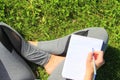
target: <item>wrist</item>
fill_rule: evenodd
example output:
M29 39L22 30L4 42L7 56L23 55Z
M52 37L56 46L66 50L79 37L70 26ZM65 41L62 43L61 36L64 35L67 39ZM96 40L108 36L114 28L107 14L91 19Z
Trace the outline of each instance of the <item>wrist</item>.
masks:
M94 73L94 71L92 70L90 71L86 71L86 75L93 75Z
M92 80L93 78L94 72L86 72L85 77L85 79L83 80Z

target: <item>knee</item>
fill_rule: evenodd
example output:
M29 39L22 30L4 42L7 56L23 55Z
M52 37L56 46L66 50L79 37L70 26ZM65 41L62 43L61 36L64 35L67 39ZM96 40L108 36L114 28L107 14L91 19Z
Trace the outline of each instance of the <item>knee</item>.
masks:
M109 37L107 32L104 28L98 27L93 27L95 28L90 28L88 32L88 37L93 37L94 38L103 40L103 45L102 50L105 51L106 49Z
M90 27L92 28L88 28L86 29L90 32L93 32L99 34L103 34L103 33L107 35L108 35L106 30L104 29L106 28L100 27Z
M94 28L90 28L88 32L88 37L91 37L101 39L106 43L107 43L108 39L108 34L106 30L104 28L100 27L92 27Z

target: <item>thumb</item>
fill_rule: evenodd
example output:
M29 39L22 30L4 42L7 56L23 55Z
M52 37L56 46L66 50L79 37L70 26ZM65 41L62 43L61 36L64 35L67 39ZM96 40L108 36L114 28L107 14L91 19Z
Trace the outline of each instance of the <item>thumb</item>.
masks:
M90 62L92 61L93 55L91 51L90 53L88 53L87 61Z

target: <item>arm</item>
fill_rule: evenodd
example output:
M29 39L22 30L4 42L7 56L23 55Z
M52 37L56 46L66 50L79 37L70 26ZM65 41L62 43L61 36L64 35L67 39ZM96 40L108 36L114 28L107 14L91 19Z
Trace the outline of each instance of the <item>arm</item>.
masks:
M86 72L84 80L92 80L93 78L94 73L93 64L93 58L92 60L93 55L92 52L88 54L86 65ZM98 70L104 63L103 55L104 55L103 51L95 51L94 54L96 67Z

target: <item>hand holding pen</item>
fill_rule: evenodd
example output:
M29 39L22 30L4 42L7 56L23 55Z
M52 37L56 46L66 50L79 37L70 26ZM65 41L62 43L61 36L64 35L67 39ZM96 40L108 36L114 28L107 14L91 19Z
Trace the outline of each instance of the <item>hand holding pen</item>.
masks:
M93 80L94 79L94 75L96 75L95 70L95 69L99 69L104 63L103 55L104 55L103 51L94 51L93 49L93 51L89 53L87 58L86 65L86 72L84 80ZM94 61L93 59L94 56Z

